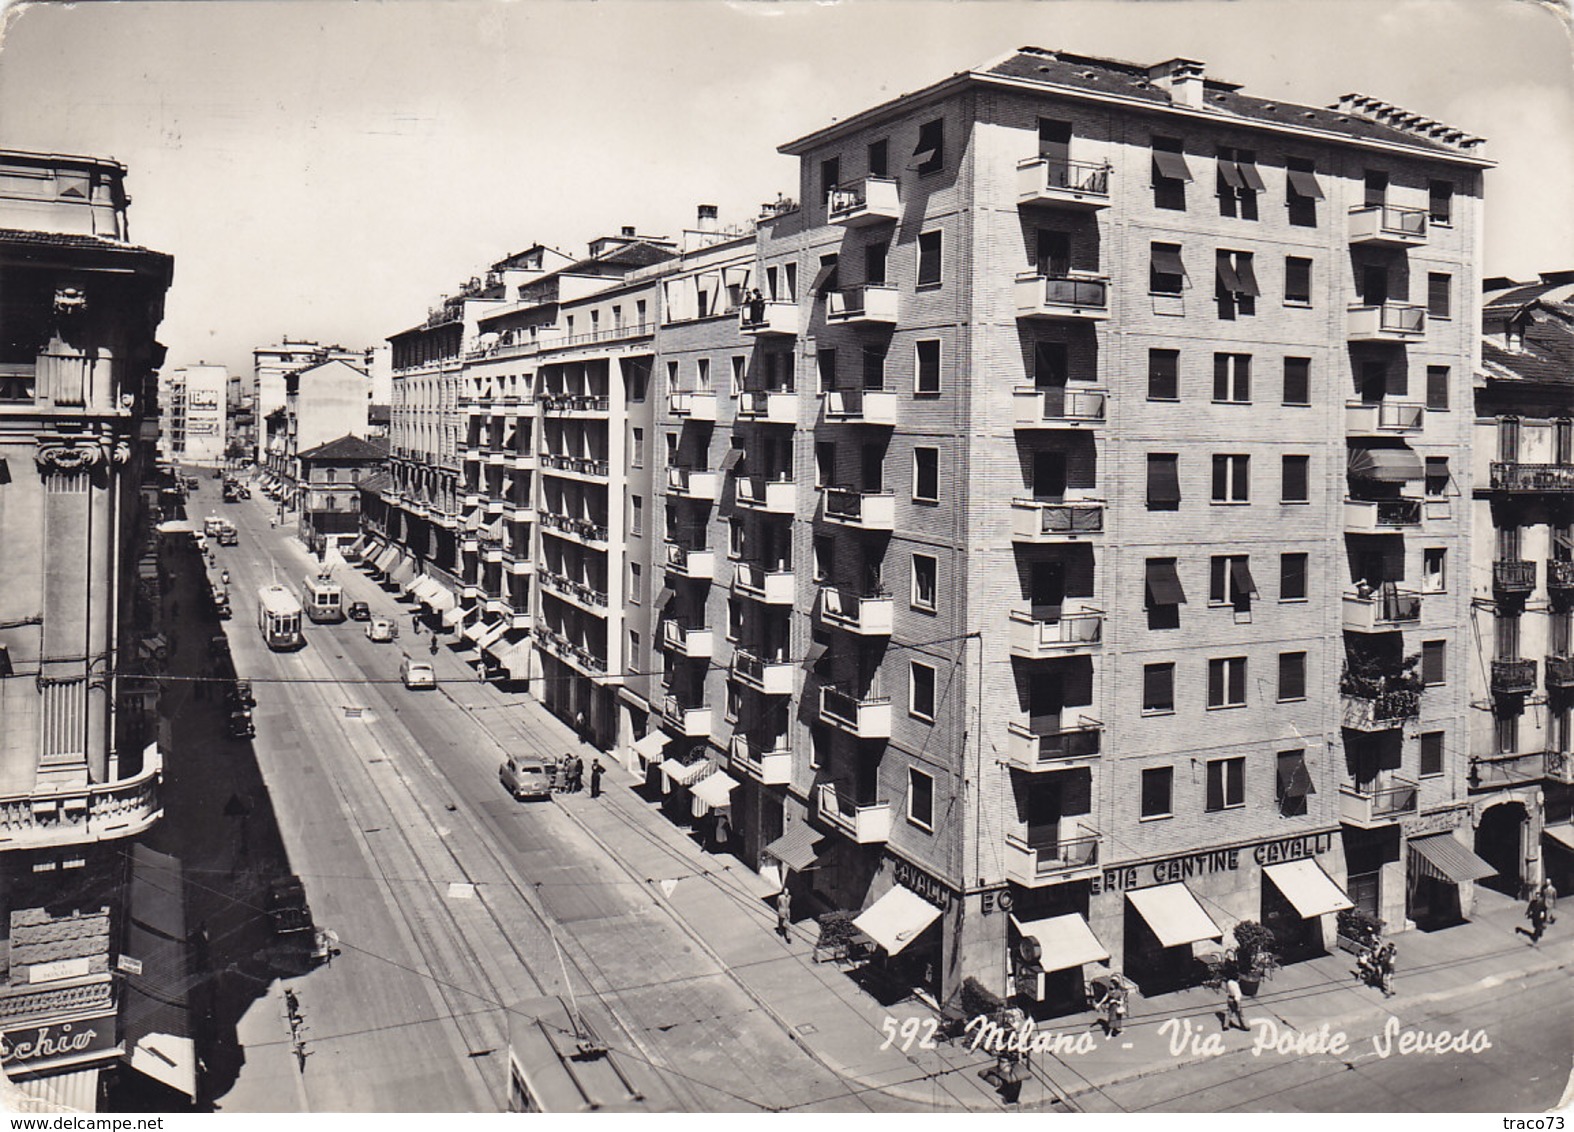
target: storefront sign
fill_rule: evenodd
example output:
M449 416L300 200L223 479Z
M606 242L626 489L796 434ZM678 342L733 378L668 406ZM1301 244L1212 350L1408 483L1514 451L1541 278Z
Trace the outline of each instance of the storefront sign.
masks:
M0 1034L0 1063L10 1068L21 1067L35 1069L59 1060L78 1058L85 1054L112 1050L116 1045L114 1011L105 1014L72 1022L9 1030Z
M1406 838L1451 831L1463 824L1469 809L1464 807L1423 814L1408 820L1401 819L1400 823L1403 834Z
M948 909L950 900L950 889L941 881L900 858L890 857L893 879L899 884L908 888L931 903L943 909Z
M1252 845L1205 851L1140 864L1106 869L1091 881L1091 894L1124 891L1157 885L1179 882L1195 877L1239 870L1243 854L1249 854L1249 859L1259 866L1315 857L1332 849L1334 835L1331 831L1276 840Z

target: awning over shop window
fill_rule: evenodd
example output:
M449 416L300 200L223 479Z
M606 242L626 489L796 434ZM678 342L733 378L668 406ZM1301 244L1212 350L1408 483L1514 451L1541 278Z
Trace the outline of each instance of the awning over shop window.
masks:
M419 574L408 580L404 585L406 591L413 599L422 600L424 596L435 584L427 574Z
M1308 919L1353 907L1353 903L1313 859L1301 860L1264 866L1263 872L1303 918Z
M482 619L478 618L462 630L462 636L473 643L479 644L490 628ZM476 611L475 609L465 610L466 615Z
M1149 560L1146 565L1146 581L1149 602L1157 606L1172 605L1186 602L1175 561L1167 559L1161 560Z
M661 772L678 785L688 786L712 769L713 764L703 759L686 765L674 759L667 759L661 763Z
M363 552L368 541L368 536L362 535L346 547L340 547L340 554L347 560L354 560L359 558Z
M416 566L414 561L407 557L403 557L387 573L387 578L391 583L403 586L415 577Z
M763 853L773 857L792 872L805 872L815 867L818 859L816 848L826 837L804 822L799 822L787 827L783 835L763 847Z
M389 544L378 554L373 564L378 571L385 574L397 563L401 556L400 548Z
M1347 470L1351 477L1387 483L1402 483L1424 479L1424 469L1420 459L1410 448L1382 449L1360 448L1352 451L1349 456Z
M196 1055L190 1028L185 925L180 861L138 844L132 848L132 873L127 936L122 955L140 962L141 973L127 975L122 1017L126 1053L122 1059L134 1069L188 1095L196 1096Z
M669 738L659 730L643 737L632 744L632 750L643 761L647 763L658 759Z
M452 592L434 580L431 585L421 597L420 601L435 613L447 614L456 606L457 600Z
M1567 850L1574 851L1574 825L1553 825L1543 827L1543 833L1545 837L1560 845Z
M1480 858L1449 834L1443 833L1409 839L1411 870L1448 883L1459 883L1484 879L1497 875L1497 869Z
M890 955L894 956L903 950L940 916L941 909L904 886L897 885L882 896L871 906L854 919L853 926L872 939Z
M516 680L529 679L529 640L525 639L514 643L493 653L496 662L507 671L510 678Z
M1110 952L1098 940L1080 914L1072 913L1024 923L1013 916L1012 920L1022 935L1036 940L1041 950L1040 964L1044 971L1060 971L1091 962L1101 962L1110 958Z
M695 782L691 789L694 797L712 808L721 808L730 805L732 792L738 787L739 782L723 771L717 771Z
M443 612L442 619L445 626L452 628L461 624L475 611L454 605ZM452 595L448 595L448 600L453 601Z
M90 1068L39 1076L15 1082L0 1082L0 1111L19 1113L96 1113L98 1109L98 1088L100 1068Z
M1220 938L1223 933L1182 882L1129 891L1126 897L1152 930L1163 947L1181 946L1202 940Z
M498 640L508 632L510 625L509 621L505 620L491 625L482 625L480 634L476 639L479 648L484 651L492 648Z

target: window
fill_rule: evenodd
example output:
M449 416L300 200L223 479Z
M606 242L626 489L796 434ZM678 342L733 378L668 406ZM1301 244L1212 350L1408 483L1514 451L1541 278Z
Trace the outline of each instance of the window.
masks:
M1246 701L1246 684L1247 658L1242 657L1211 659L1208 663L1208 693L1207 706L1211 709L1245 706Z
M735 597L728 597L727 602L727 639L731 641L738 641L742 635L744 614L742 601Z
M944 120L934 120L923 124L920 128L918 140L908 165L908 169L921 175L940 171L944 166Z
M1429 182L1429 219L1432 224L1452 225L1452 203L1454 187L1452 182L1435 180Z
M1449 366L1428 365L1426 372L1426 407L1431 410L1448 410L1450 403L1449 389L1451 372Z
M1285 357L1283 365L1283 386L1282 403L1288 406L1309 406L1311 402L1310 395L1310 373L1311 359L1302 357Z
M920 234L918 241L918 256L917 285L921 287L941 284L941 267L942 233L937 230Z
M1424 479L1424 491L1428 498L1445 498L1450 476L1448 457L1427 456L1425 460Z
M1516 753L1518 746L1518 714L1506 711L1496 714L1494 720L1494 735L1496 750L1503 754Z
M815 446L816 487L836 486L836 446L834 442L818 441Z
M1150 349L1148 355L1148 400L1179 401L1178 350L1160 349Z
M1229 555L1225 556L1212 556L1210 560L1210 605L1231 605L1238 609L1249 609L1251 597L1257 592L1254 580L1249 570L1249 555Z
M938 339L919 340L915 344L915 377L914 392L918 395L938 395L941 391L941 343Z
M1144 713L1164 714L1173 713L1175 709L1174 698L1174 683L1175 665L1171 663L1157 663L1144 665L1144 696L1142 708Z
M871 143L867 147L867 163L869 175L873 177L886 177L888 172L888 142L885 138Z
M1285 262L1284 303L1288 304L1310 305L1312 298L1312 259L1287 255Z
M637 631L630 629L628 634L626 668L632 673L638 673L641 669L642 660L640 651L641 643L640 635Z
M1218 305L1218 316L1222 319L1233 319L1239 316L1252 316L1255 312L1255 299L1261 293L1254 273L1252 253L1221 250L1216 253L1216 297Z
M862 387L866 390L884 390L884 373L887 350L885 344L866 344L861 350L862 366Z
M1289 222L1292 226L1313 227L1317 226L1316 201L1324 199L1315 174L1315 164L1307 159L1287 158L1286 163L1287 178L1286 191L1286 202Z
M1250 387L1251 354L1214 353L1214 378L1213 401L1225 403L1251 403Z
M840 179L840 169L839 158L833 157L821 162L821 195L824 199L838 186Z
M913 608L930 611L934 611L936 607L938 560L933 556L914 554L911 559L912 569L910 603Z
M835 539L828 536L815 537L813 544L813 581L817 583L827 582L832 578L835 558Z
M639 427L633 427L632 432L630 462L632 467L642 467L644 463L645 443L644 429Z
M926 830L931 830L933 825L933 776L910 766L907 815L909 822Z
M729 394L734 398L738 397L745 387L746 358L742 356L732 356L731 361L731 370Z
M1179 509L1181 497L1178 475L1178 455L1149 453L1147 460L1147 509L1151 511L1174 511Z
M886 271L889 245L888 241L877 241L866 245L864 249L864 283L871 285L882 285L886 283Z
M628 525L630 534L640 536L643 532L643 502L641 496L631 496L630 501Z
M829 760L831 748L831 741L829 732L821 727L811 728L810 741L810 764L812 769L817 769L826 764Z
M1157 294L1180 295L1183 289L1185 274L1184 265L1181 255L1181 245L1164 243L1151 243L1150 248L1150 291Z
M1441 593L1446 591L1447 548L1423 548L1422 593Z
M736 722L741 712L743 699L741 689L732 683L728 683L725 687L725 717L728 721Z
M1281 503L1309 503L1309 455L1282 455L1282 474Z
M1220 146L1218 153L1216 172L1216 184L1221 216L1257 220L1257 194L1265 188L1255 164L1255 155L1253 151Z
M910 690L909 713L918 718L932 721L935 711L935 668L925 663L913 660L910 664Z
M631 372L628 371L627 396L630 403L640 403L645 402L649 380L649 367L633 368Z
M1209 813L1244 806L1244 757L1223 758L1206 762L1206 789L1205 808Z
M913 451L913 473L912 496L915 502L938 503L939 479L939 449L927 447L915 447Z
M1249 502L1249 455L1214 455L1212 459L1212 502L1216 504L1241 504Z
M1192 178L1184 156L1184 145L1183 140L1156 136L1152 140L1152 174L1154 193L1154 207L1161 209L1185 211L1185 186Z
M1144 819L1166 817L1172 815L1173 767L1160 767L1144 768L1141 773L1140 806L1140 817Z
M1364 176L1364 203L1365 207L1382 206L1387 203L1388 175L1385 171L1366 170Z
M1303 601L1307 599L1308 589L1308 555L1304 553L1281 553L1279 597L1279 601Z
M1444 731L1425 732L1420 735L1420 776L1431 777L1442 775L1444 770L1443 757L1443 749Z
M640 604L643 600L643 572L641 564L630 562L629 567L629 598L631 603Z
M1435 640L1422 642L1421 657L1421 675L1423 686L1438 686L1445 683L1446 657L1446 640Z
M1444 273L1428 273L1428 308L1427 312L1429 317L1446 319L1451 317L1451 275Z
M811 289L816 297L840 290L839 271L839 257L835 255L820 256L820 266Z
M1306 667L1307 653L1303 651L1279 653L1278 691L1277 698L1279 702L1302 700L1306 698Z
M823 393L836 387L836 350L832 348L822 348L817 351L816 359L817 367L818 392Z
M696 390L701 391L707 391L711 390L710 371L710 358L698 358L697 363L697 375Z
M1306 797L1315 791L1305 760L1305 750L1277 752L1276 800L1279 806L1280 815L1286 817L1301 816L1308 812Z

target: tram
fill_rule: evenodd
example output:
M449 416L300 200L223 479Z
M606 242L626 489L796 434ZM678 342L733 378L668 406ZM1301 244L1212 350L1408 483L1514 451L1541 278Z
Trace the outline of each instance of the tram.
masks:
M285 651L300 647L305 642L302 633L302 609L297 597L286 586L277 583L264 586L258 591L258 625L266 644L274 651Z
M346 619L342 586L325 575L315 575L304 578L301 593L301 601L306 614L314 623L341 622Z
M509 1009L508 1100L510 1112L582 1112L605 1111L639 1112L656 1111L631 1075L626 1055L608 1047L596 1031L611 1032L609 1020L582 1007L569 1005L561 997L549 996L517 1003Z

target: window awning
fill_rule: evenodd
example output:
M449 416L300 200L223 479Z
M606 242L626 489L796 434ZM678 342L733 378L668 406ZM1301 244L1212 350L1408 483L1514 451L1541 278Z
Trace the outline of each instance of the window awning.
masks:
M783 835L764 846L762 852L773 857L792 872L802 872L810 870L817 864L818 856L816 848L826 837L802 821L787 827Z
M1246 188L1253 192L1265 192L1265 185L1255 164L1251 161L1238 161L1236 166Z
M654 612L660 612L664 607L675 595L675 590L670 586L664 585L653 600L652 607Z
M1574 825L1563 824L1544 826L1543 835L1568 850L1574 851Z
M1146 565L1146 580L1149 601L1156 606L1174 605L1186 602L1175 560L1149 560Z
M461 528L466 531L478 531L482 524L482 512L478 510L474 510L464 516L461 522Z
M1189 182L1193 179L1183 154L1165 149L1153 149L1152 154L1154 167L1162 178Z
M643 737L632 744L633 751L641 760L647 763L658 759L669 738L659 730Z
M1287 170L1289 185L1295 194L1305 198L1318 200L1325 199L1315 175L1312 171L1291 168Z
M1182 882L1129 891L1127 897L1164 947L1180 946L1201 940L1221 938L1222 932Z
M1321 868L1314 859L1303 859L1264 867L1263 872L1303 918L1308 919L1353 907L1353 903L1338 886Z
M510 679L519 680L529 679L530 657L530 640L526 638L496 650L492 655L499 665L507 671Z
M730 266L723 269L725 285L731 287L747 287L752 270L747 266Z
M720 463L720 471L724 473L732 471L745 458L745 451L740 448L732 447L725 453Z
M474 608L464 608L455 604L443 611L443 623L451 628L459 625L474 612ZM447 597L450 602L454 601L453 597L445 591L440 591Z
M803 662L803 668L812 670L817 663L823 658L829 647L827 643L819 641L811 641Z
M1424 479L1424 469L1420 458L1409 448L1388 449L1360 448L1352 451L1348 457L1347 472L1352 477L1387 483L1401 483Z
M482 626L479 636L475 638L479 648L484 651L489 649L501 638L507 633L510 627L510 622L506 619L489 626Z
M1186 275L1181 250L1170 247L1154 247L1151 252L1153 271L1161 274L1176 275Z
M927 165L934 160L937 150L932 147L921 147L916 149L906 165L907 171L916 171Z
M721 808L729 805L731 793L739 786L739 782L726 773L718 770L694 783L691 789L693 796L712 808Z
M1235 269L1238 281L1238 293L1256 297L1261 294L1260 288L1255 276L1252 260L1246 256L1241 256L1236 258Z
M1250 571L1247 558L1243 556L1231 557L1230 564L1231 581L1236 594L1256 594L1258 591Z
M853 920L853 926L871 938L890 955L894 956L903 950L940 916L941 909L904 886L896 885Z
M415 576L416 565L413 559L401 556L400 560L387 572L387 580L393 584L404 585Z
M1099 942L1081 915L1073 913L1024 923L1013 916L1012 921L1023 936L1034 938L1041 950L1040 965L1045 971L1057 971L1080 966L1085 963L1106 961L1111 953Z
M1235 161L1220 157L1217 162L1218 171L1220 176L1227 186L1236 189L1245 188L1245 182L1239 166Z
M132 847L132 871L127 935L122 955L140 962L140 973L127 975L121 1014L126 1051L121 1057L131 1068L189 1096L195 1097L197 1060L190 1026L183 888L180 861L139 844Z
M1241 282L1234 265L1228 253L1219 253L1217 257L1217 274L1220 288L1229 293L1239 293L1243 290Z
M1484 879L1497 875L1497 869L1480 858L1449 834L1441 833L1410 839L1408 843L1411 851L1410 861L1412 869L1448 883L1459 883Z
M1288 757L1282 757L1278 769L1278 789L1281 798L1299 798L1317 793L1306 764L1304 752L1298 754L1292 759Z
M688 786L701 776L709 772L714 764L702 759L702 760L686 765L674 759L667 759L660 764L661 772L678 785Z
M434 580L426 592L421 596L420 601L435 613L446 613L454 609L457 603L453 594L439 583Z
M834 258L831 262L822 264L811 285L810 291L814 294L819 294L825 289L832 276L836 274L838 265Z

